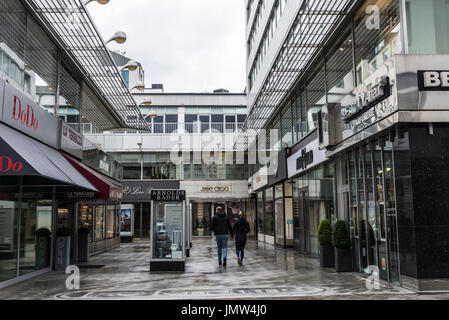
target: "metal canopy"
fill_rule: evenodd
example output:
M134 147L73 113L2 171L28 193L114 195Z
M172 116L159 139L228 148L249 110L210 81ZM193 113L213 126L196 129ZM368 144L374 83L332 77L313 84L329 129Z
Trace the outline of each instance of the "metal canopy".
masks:
M304 0L290 31L286 38L274 63L249 113L246 121L243 127L243 132L237 140L236 144L240 149L252 144L260 130L264 128L267 122L272 116L300 76L304 74L306 68L309 63L323 46L326 39L334 30L343 16L346 15L348 8L356 1L350 0Z
M82 72L92 89L103 103L87 108L86 112L82 110L83 115L95 125L99 130L105 130L117 128L117 124L122 128L128 128L140 130L148 130L148 124L144 119L131 93L110 54L102 37L97 29L82 0L24 0L34 14L48 29ZM103 111L99 109L104 105Z

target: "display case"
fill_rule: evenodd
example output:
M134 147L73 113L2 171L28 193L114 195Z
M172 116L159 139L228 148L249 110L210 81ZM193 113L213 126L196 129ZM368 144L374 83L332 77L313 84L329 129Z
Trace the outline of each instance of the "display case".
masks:
M185 271L186 243L185 190L153 190L151 196L152 201L151 204L151 247L150 272L159 271Z

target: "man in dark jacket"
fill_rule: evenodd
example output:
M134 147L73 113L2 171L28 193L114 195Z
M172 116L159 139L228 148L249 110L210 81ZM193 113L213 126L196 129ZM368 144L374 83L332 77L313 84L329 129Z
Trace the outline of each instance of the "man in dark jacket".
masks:
M239 220L236 221L233 228L232 235L235 235L236 255L237 253L238 260L238 264L241 265L243 264L244 252L247 240L247 234L250 230L250 228L249 224L246 219L243 211L239 211Z
M212 219L211 227L216 237L217 246L218 252L218 259L219 265L226 267L227 253L227 245L229 232L232 234L232 228L229 219L221 207L216 207L216 215ZM222 253L223 255L223 263L222 260Z

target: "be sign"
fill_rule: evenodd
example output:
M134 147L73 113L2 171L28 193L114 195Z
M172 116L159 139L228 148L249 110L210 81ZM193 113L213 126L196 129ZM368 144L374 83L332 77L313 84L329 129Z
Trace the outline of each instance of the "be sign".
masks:
M420 91L449 91L449 71L418 71L418 83Z
M22 162L18 161L14 162L10 157L6 156L0 156L0 173L5 172L12 172L16 173L20 172L23 168L23 166Z

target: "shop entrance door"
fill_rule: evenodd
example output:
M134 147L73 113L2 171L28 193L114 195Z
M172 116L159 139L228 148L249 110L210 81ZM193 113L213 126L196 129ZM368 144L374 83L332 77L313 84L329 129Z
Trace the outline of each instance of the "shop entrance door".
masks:
M307 254L309 250L308 239L308 235L306 226L308 226L307 209L308 189L302 189L298 191L298 198L297 202L298 210L295 210L294 228L295 232L294 233L294 237L295 249L303 254Z
M193 236L212 236L211 226L212 212L212 207L213 207L211 203L203 202L193 202L192 205L192 216L193 220L192 226Z

